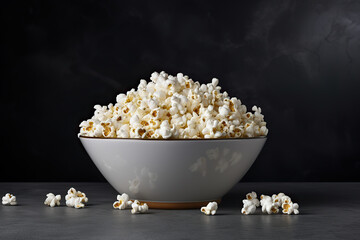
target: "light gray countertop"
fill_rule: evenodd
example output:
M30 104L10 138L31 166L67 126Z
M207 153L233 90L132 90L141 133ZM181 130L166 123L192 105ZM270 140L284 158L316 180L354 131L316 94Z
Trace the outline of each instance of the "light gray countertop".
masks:
M0 240L15 239L158 239L302 239L360 239L360 183L239 183L224 197L215 216L207 216L201 213L199 209L185 210L168 210L150 209L147 214L132 215L130 210L114 210L112 204L116 199L117 192L107 183L11 183L2 182L0 186L0 192L2 196L9 192L17 196L18 206L0 206ZM270 195L274 193L284 192L300 205L300 215L270 215L262 214L259 207L255 215L242 215L240 211L245 194L251 191L256 191L258 195L263 194ZM90 201L84 209L77 209L66 207L64 198L70 186L86 193ZM50 208L44 205L45 195L50 192L62 195L61 207Z

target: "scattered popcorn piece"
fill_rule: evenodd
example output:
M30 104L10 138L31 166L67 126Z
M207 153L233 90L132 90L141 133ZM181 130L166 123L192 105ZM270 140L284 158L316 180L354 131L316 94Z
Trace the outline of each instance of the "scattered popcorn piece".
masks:
M121 209L121 210L131 207L133 203L130 199L129 201L129 196L125 193L121 194L123 195L117 195L117 200L119 201L116 201L113 203L113 207L116 209Z
M125 94L119 94L116 98L116 103L105 106L95 105L93 118L81 122L79 136L107 138L134 138L157 139L168 139L231 138L243 138L265 136L269 133L260 107L252 106L252 112L247 112L247 108L236 98L230 98L227 92L220 92L219 79L213 78L209 84L201 84L179 72L175 77L162 71L152 73L149 82L141 80L136 90L132 89Z
M279 206L281 206L277 203L275 203L273 202L271 197L266 195L261 195L260 199L261 197L260 203L262 207L262 212L264 213L271 214L275 214L279 212Z
M243 202L243 208L241 209L241 213L246 215L253 214L254 214L256 210L256 206L254 202L250 200L246 199L244 199Z
M12 195L14 194L6 193L8 194L4 194L6 195L2 197L2 204L5 205L17 205L16 196Z
M80 191L76 191L76 189L72 188L71 187L68 191L68 193L65 197L67 207L83 208L88 201L88 199L86 196L86 194Z
M257 207L261 206L260 205L260 201L257 199L257 195L256 192L252 191L251 193L246 194L246 199L252 202L253 202L253 204Z
M56 195L56 197L53 193L49 193L45 196L47 197L45 201L44 200L44 204L49 206L52 207L58 206L60 205L61 195Z
M289 215L293 213L295 214L299 214L299 209L298 211L299 205L296 203L292 203L294 202L285 203L285 201L282 205L283 210L281 211L285 214L289 214Z
M218 208L218 206L217 202L209 202L206 207L202 207L201 209L201 213L202 212L207 215L215 215Z
M141 203L137 200L136 200L132 203L131 207L132 207L131 213L134 214L139 213L143 213L148 211L148 205L145 203Z

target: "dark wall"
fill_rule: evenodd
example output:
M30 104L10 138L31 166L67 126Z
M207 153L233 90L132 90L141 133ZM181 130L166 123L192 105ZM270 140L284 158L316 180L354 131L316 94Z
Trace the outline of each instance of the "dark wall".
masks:
M249 107L255 104L262 107L270 131L267 144L243 181L360 181L359 125L360 55L360 1L255 1L241 2L211 1L185 2L162 1L158 2L132 1L29 1L20 2L8 1L1 3L1 134L3 138L1 149L0 181L91 181L104 180L82 147L77 137L79 122L92 116L94 104L107 104L115 101L116 95L137 86L140 78L149 79L151 72L164 70L172 74L181 72L203 83L210 81L212 77L219 77L221 86L232 96L237 96Z

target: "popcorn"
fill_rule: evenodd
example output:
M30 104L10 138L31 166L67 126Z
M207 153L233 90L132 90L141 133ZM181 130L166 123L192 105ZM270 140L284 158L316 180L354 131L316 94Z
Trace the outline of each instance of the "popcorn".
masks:
M6 193L8 194L4 194L6 195L2 197L2 204L5 205L17 205L16 196L12 195L14 194Z
M129 130L130 132L129 124L125 124L123 125L118 129L116 133L118 137L123 138L129 138Z
M162 138L166 139L171 137L172 135L172 129L170 127L168 120L166 120L161 123L159 133L162 137Z
M219 113L220 115L225 117L229 115L230 111L230 109L225 105L221 107L219 107Z
M262 212L264 213L271 214L275 214L279 212L279 206L281 206L277 203L275 203L273 202L271 196L261 195L260 199L261 197L260 203L262 207Z
M260 203L255 192L250 193L246 194L246 199L243 200L243 207L241 210L242 213L247 215L255 213L256 209L260 204L262 208L263 213L271 214L275 214L279 212L281 206L283 214L299 214L299 209L298 211L299 205L292 202L290 197L284 194L285 193L273 194L271 197L266 195L260 195Z
M278 193L280 194L275 195L277 194L273 194L272 197L273 202L275 202L279 204L281 206L285 200L286 204L287 203L291 202L291 198L283 193Z
M75 191L77 190L73 188L70 188L67 193L69 193L65 196L66 204L68 207L83 208L88 201L88 199L85 194L79 191Z
M281 211L285 214L289 214L289 215L293 213L295 214L299 214L299 209L298 211L299 205L296 203L292 203L294 202L285 203L285 201L282 205L283 210Z
M256 192L253 191L253 192L246 194L246 199L243 200L243 207L241 210L242 213L247 215L255 213L256 209L256 207L258 207L260 206L260 202L257 198L257 196Z
M264 213L271 214L275 214L279 212L279 205L271 203L269 203L267 202L266 204L262 205L262 212Z
M73 199L74 204L73 207L77 209L80 208L84 208L85 205L82 201L82 199L77 197L78 198L73 198L74 200Z
M132 214L141 213L147 212L148 210L149 209L147 204L145 203L141 203L137 200L135 200L132 204L131 206L132 208L131 212Z
M215 215L218 208L218 206L217 202L209 202L206 207L202 207L201 209L201 213L202 212L207 215Z
M256 192L252 191L251 193L246 194L246 199L250 201L257 207L261 206L260 205L260 201L257 199L257 195Z
M45 201L44 200L44 204L49 206L52 207L58 206L60 205L61 195L56 195L56 197L53 193L49 193L45 196L47 197Z
M131 207L133 202L130 199L129 201L129 196L125 193L121 194L123 195L117 195L117 200L119 201L115 201L113 204L113 207L116 209L121 209L121 210Z
M141 79L137 89L132 89L125 94L121 93L116 98L116 103L105 106L95 105L92 118L80 123L80 129L79 136L107 138L132 138L155 139L175 139L180 138L185 139L216 138L241 138L265 136L269 133L260 107L252 106L252 112L247 112L246 108L239 99L229 97L227 92L220 92L219 80L215 77L209 84L201 84L180 73L175 76L169 75L163 71L151 73L150 82Z
M295 214L299 214L299 209L298 211L299 206L297 203L293 203L290 197L284 194L284 193L280 193L276 195L275 194L273 195L272 196L273 201L277 203L281 206L283 210L281 211L285 214L290 214L294 213Z
M241 209L241 213L246 215L253 214L254 214L256 210L256 206L253 201L246 199L244 199L243 202L243 208Z
M290 197L286 196L284 196L281 198L281 202L283 205L283 203L287 204L292 202Z

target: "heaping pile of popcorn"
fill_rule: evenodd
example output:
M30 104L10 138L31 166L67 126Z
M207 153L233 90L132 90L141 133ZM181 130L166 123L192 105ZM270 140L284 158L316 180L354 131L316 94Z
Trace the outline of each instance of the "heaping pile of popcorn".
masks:
M116 99L116 103L105 106L95 105L94 115L91 119L84 121L80 124L80 136L114 138L140 138L151 139L188 138L247 138L267 135L268 131L264 117L261 113L261 108L255 106L251 109L255 112L247 112L246 106L242 104L240 100L234 97L230 98L227 92L220 92L221 88L218 84L218 79L213 78L211 83L201 84L180 73L175 76L169 75L163 71L151 73L150 82L141 79L136 91L132 89L125 94L119 94Z

